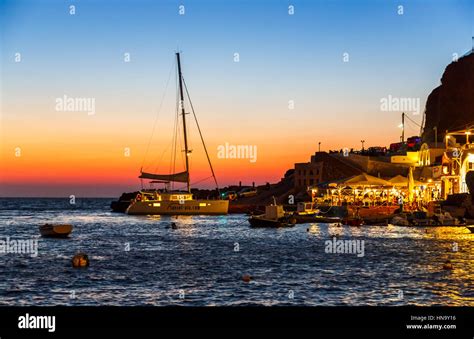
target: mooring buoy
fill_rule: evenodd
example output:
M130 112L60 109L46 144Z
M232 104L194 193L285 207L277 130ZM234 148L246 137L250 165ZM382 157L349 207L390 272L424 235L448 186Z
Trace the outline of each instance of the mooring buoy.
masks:
M71 261L74 268L87 267L89 266L89 259L87 254L83 253L79 253L75 255L74 256Z
M249 283L252 279L252 278L249 274L245 274L242 276L242 280L247 283Z

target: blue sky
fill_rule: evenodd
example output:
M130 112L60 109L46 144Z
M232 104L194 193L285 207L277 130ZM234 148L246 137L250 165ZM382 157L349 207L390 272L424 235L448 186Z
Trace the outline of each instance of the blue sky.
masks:
M255 96L277 91L303 93L310 89L323 92L333 91L332 82L342 91L346 88L367 94L371 90L381 89L380 82L390 80L390 88L384 88L394 93L408 91L418 94L432 86L440 71L450 60L453 53L463 54L470 48L473 22L473 1L388 1L384 0L362 1L105 1L27 1L21 0L9 1L1 0L2 41L2 60L7 63L14 51L22 51L25 59L38 74L52 76L84 76L83 69L107 74L107 86L138 77L146 78L143 85L156 83L154 77L165 73L178 45L192 63L195 75L203 78L210 73L222 73L224 79L236 90L247 88L249 80L257 80L262 86ZM136 68L133 75L121 67L121 59L116 56L130 51ZM240 53L242 67L238 68L228 62L234 52ZM349 53L350 62L346 65L340 63L343 52ZM72 17L67 13L69 4L76 5L76 15ZM289 4L295 5L295 15L289 16L286 10ZM185 5L186 15L178 15L179 4ZM404 16L397 15L398 4L404 5ZM203 79L204 85L214 85L210 79ZM85 86L80 80L73 86Z

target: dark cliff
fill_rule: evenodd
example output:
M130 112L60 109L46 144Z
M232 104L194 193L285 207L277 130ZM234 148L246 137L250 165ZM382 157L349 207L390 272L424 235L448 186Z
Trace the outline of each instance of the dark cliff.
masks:
M452 131L466 128L466 126L474 124L474 53L471 53L448 65L445 70L441 79L441 85L434 89L427 99L425 115L425 125L423 135L423 141L434 141L434 132L433 128L437 126L438 134L438 140L442 140L446 130Z

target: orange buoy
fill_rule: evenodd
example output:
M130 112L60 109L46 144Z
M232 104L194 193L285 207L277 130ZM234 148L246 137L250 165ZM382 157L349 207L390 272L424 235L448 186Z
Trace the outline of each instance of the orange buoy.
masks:
M448 270L453 270L453 266L450 260L448 260L444 263L443 268L443 269Z
M252 279L252 278L249 274L245 274L242 276L242 280L247 283L249 283Z
M79 253L75 255L74 256L71 261L74 268L87 267L89 266L89 259L87 254L83 253Z

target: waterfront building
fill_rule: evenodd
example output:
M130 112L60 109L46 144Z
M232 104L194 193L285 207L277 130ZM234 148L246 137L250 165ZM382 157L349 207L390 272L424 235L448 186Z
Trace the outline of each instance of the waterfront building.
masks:
M310 157L310 162L304 163L295 163L294 168L294 186L295 190L300 191L305 190L309 187L333 180L344 178L362 173L362 171L354 166L339 159L336 155L323 152L317 152Z
M295 189L302 189L311 186L319 184L321 180L323 169L323 162L310 162L306 163L295 163Z
M474 171L474 139L474 126L471 126L465 129L446 133L445 140L445 145L446 149L443 159L442 171L443 193L445 195L456 193L468 193L468 188L466 182L466 174L471 171Z

